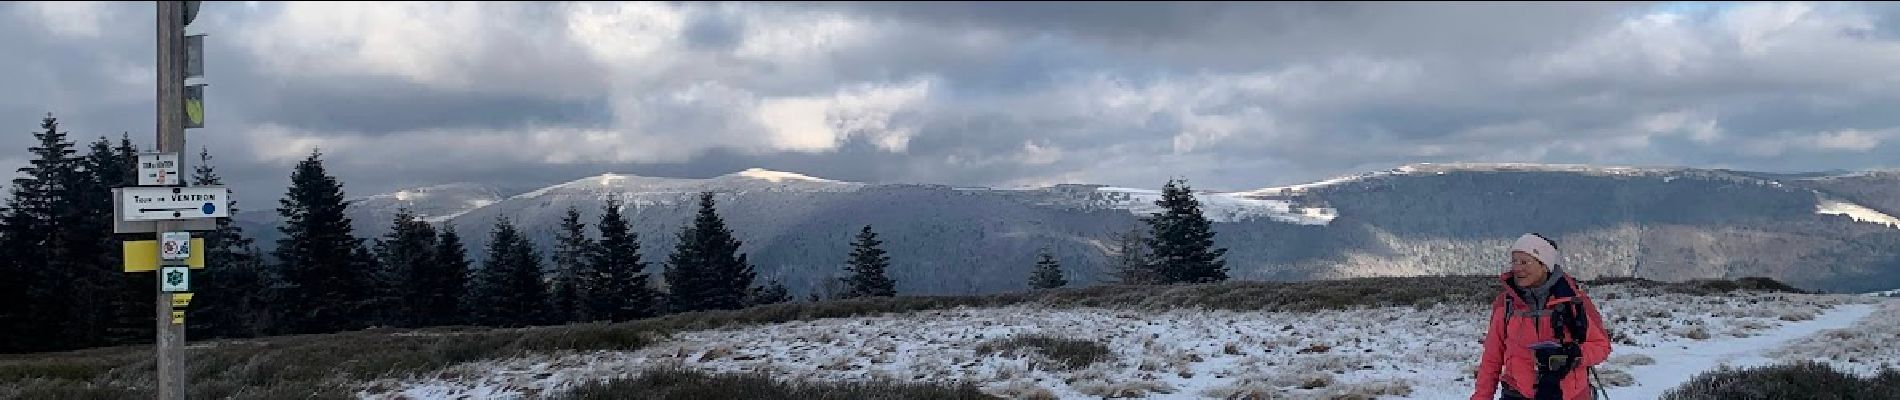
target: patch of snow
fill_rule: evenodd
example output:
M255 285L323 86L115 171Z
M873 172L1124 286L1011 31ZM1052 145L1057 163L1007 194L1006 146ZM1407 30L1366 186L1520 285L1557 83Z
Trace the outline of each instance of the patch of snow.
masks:
M1900 300L1885 300L1878 306L1878 310L1870 313L1853 326L1839 329L1831 329L1803 337L1768 353L1781 361L1814 361L1826 363L1840 370L1864 376L1876 374L1883 368L1900 368L1900 346L1894 345L1900 342L1900 318L1891 317L1900 314Z
M1436 171L1440 172L1455 171L1533 171L1599 173L1618 175L1635 175L1678 171L1681 168L1661 167L1612 166L1581 164L1506 163L1418 163L1409 166L1411 171Z
M408 379L371 382L360 395L365 398L517 398L553 394L587 381L630 376L648 367L673 366L716 372L761 372L790 381L976 382L988 393L1005 396L1047 393L1066 399L1095 398L1128 391L1156 398L1199 398L1258 392L1276 398L1396 397L1422 399L1468 399L1489 305L1440 305L1319 312L1235 311L1188 309L1153 311L1090 308L1056 309L1033 306L943 310L853 318L839 318L678 333L669 340L638 351L535 356L470 363ZM1591 289L1612 330L1632 343L1615 344L1612 360L1598 370L1633 380L1633 386L1610 388L1612 398L1653 398L1698 373L1722 365L1749 365L1771 361L1768 351L1807 335L1873 320L1875 299L1857 296L1747 293L1702 297L1650 292L1646 289L1615 285ZM976 348L991 341L1029 334L1087 340L1105 344L1113 359L1069 370L1034 352L977 353Z
M1202 214L1216 222L1233 222L1261 218L1268 218L1284 222L1307 225L1326 225L1338 214L1330 208L1295 208L1289 200L1257 199L1241 193L1194 193L1195 198L1201 203ZM1111 204L1117 208L1127 210L1137 215L1146 215L1164 211L1154 202L1162 198L1162 192L1158 190L1112 187L1102 187L1095 190L1123 200Z
M1827 215L1845 215L1857 221L1879 224L1900 229L1900 219L1858 204L1830 199L1821 199L1816 206L1816 213Z
M1640 354L1656 359L1656 364L1626 367L1628 372L1637 378L1634 386L1608 388L1609 398L1634 399L1659 399L1663 393L1684 383L1697 374L1723 366L1742 368L1769 365L1778 361L1768 356L1768 350L1778 348L1797 339L1825 330L1849 327L1871 314L1876 307L1866 304L1841 305L1834 311L1819 315L1808 321L1791 322L1777 328L1746 337L1726 338L1644 348L1631 348L1618 354Z
M806 175L790 172L776 171L759 168L750 168L735 174L744 177L764 180L775 183L787 180L795 180L812 182L835 183L839 183L839 181L813 177Z

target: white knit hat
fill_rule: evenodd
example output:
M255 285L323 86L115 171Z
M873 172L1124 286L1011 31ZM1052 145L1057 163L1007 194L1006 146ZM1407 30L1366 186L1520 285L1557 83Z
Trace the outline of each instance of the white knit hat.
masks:
M1518 238L1510 248L1510 252L1524 252L1538 259L1549 268L1556 271L1562 263L1562 253L1542 237L1535 234L1524 234Z

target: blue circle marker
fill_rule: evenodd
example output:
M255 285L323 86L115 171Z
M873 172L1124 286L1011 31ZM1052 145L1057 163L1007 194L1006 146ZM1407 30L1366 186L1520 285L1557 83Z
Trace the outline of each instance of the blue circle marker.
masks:
M213 203L204 203L201 209L205 215L209 215L214 214L217 208Z

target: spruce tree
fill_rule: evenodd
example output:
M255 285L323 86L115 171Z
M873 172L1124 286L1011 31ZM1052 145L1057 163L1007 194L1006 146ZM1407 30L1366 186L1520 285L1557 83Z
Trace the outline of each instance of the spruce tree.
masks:
M776 280L772 280L769 284L761 287L756 287L752 289L747 302L750 305L765 305L782 303L790 301L792 298L787 288L780 282Z
M547 311L547 298L542 281L540 254L507 218L503 217L496 222L482 269L475 276L476 295L471 300L477 321L490 326L517 327L544 323Z
M880 247L882 242L877 237L870 226L866 225L861 229L852 245L852 250L845 268L848 276L841 278L846 289L841 298L874 297L890 297L895 295L894 282L887 274L890 259Z
M359 318L360 304L367 291L363 256L361 240L353 237L351 221L345 213L346 205L341 184L324 170L319 150L296 165L291 177L291 184L277 209L284 223L278 228L284 235L274 252L287 283L283 295L283 318L291 333L322 333L354 328L362 323Z
M1228 277L1224 257L1226 249L1213 247L1214 234L1210 221L1202 214L1199 202L1184 181L1171 180L1164 186L1162 198L1154 202L1164 210L1147 218L1150 229L1149 246L1151 253L1150 261L1165 283L1204 283L1225 281Z
M588 321L612 320L617 322L648 317L656 313L658 296L649 285L650 278L645 272L646 264L641 258L639 240L620 210L621 205L617 199L610 199L604 204L600 220L596 225L600 238L586 265L582 280L582 319Z
M417 302L425 326L472 324L468 316L473 311L464 305L463 299L468 295L471 263L461 239L453 225L445 224L438 237L433 254L437 257L435 263L424 265L423 269L417 272L417 280L424 289L417 293L423 297Z
M42 120L41 131L33 134L38 143L28 149L33 156L28 165L19 169L8 197L5 215L0 216L0 225L5 227L4 243L0 243L0 254L5 254L5 276L12 276L19 285L13 290L0 291L0 300L15 306L0 307L0 327L8 330L0 346L11 352L65 349L80 346L69 336L75 324L68 318L83 310L75 308L73 302L48 300L71 297L73 267L65 249L74 239L70 224L60 219L78 194L72 186L82 175L74 145L58 127L57 119L49 115Z
M106 334L108 344L148 343L154 338L152 322L153 294L157 274L128 274L122 272L122 252L117 251L123 240L152 240L148 235L116 235L111 232L113 223L109 212L102 212L98 217L102 222L100 239L105 240L105 271L111 278L106 286L112 309L108 313L115 319ZM97 193L106 207L112 205L111 188L136 186L138 150L126 132L122 132L117 144L110 149L111 157L99 157L93 174L100 186ZM219 219L220 224L229 224L228 219ZM202 274L209 271L193 271Z
M195 322L187 325L188 338L255 337L273 333L271 295L273 276L265 267L261 251L229 217L216 220L216 230L199 233L204 240L206 269L202 271L203 278L194 280L194 299L189 308ZM214 186L223 184L211 163L213 157L203 148L193 169L192 186ZM151 309L149 290L139 291L141 321L149 330ZM234 199L228 207L233 216L240 211Z
M700 208L693 221L678 234L679 242L673 254L669 256L665 277L673 310L684 312L706 310L727 310L745 307L753 290L752 283L756 275L745 254L737 252L742 243L734 238L716 211L713 192L705 192L700 195Z
M1144 232L1139 229L1132 229L1117 236L1114 240L1112 259L1110 263L1111 270L1109 272L1119 284L1138 285L1146 285L1162 283L1162 279L1150 261Z
M1030 286L1036 289L1053 289L1068 285L1068 283L1057 260L1045 249L1039 254L1039 259L1029 281Z
M579 320L582 286L588 283L582 277L587 268L583 265L595 248L596 244L585 232L586 224L580 221L580 214L577 208L570 206L566 211L555 234L555 242L552 256L553 274L550 295L551 318L562 322Z
M403 327L425 326L423 306L430 297L431 290L428 273L434 273L430 269L432 265L437 263L436 250L437 233L432 226L418 218L407 209L402 209L393 217L391 230L375 244L375 254L382 268L381 279L375 286L383 293L372 297L371 309L381 310L384 324Z
M63 184L74 198L63 199L54 217L66 241L59 249L63 254L56 263L70 269L63 272L66 288L65 304L73 313L66 316L70 330L62 335L79 347L99 346L116 340L122 343L129 342L142 331L132 330L136 325L120 325L128 321L120 315L117 306L126 305L128 291L133 291L119 263L121 253L112 231L111 188L123 185L133 174L120 168L126 164L106 137L101 136L89 145L87 154L76 161L77 173L67 175L70 181ZM148 329L150 324L152 287L133 294L145 294L143 303Z

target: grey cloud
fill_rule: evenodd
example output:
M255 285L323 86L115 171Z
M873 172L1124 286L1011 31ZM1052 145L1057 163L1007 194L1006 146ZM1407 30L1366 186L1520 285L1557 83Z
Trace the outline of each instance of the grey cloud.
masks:
M715 13L707 13L693 16L682 34L687 46L696 50L707 51L728 51L741 43L745 23L728 15Z
M406 131L432 129L519 129L531 125L604 126L611 120L611 112L603 100L571 100L549 99L523 94L456 91L421 86L403 80L373 77L338 81L299 81L282 86L258 86L234 89L245 93L235 94L257 100L240 106L246 116L255 121L287 124L309 129L378 135Z
M608 172L703 178L757 166L854 181L994 185L1051 180L1151 187L1172 176L1188 177L1200 188L1242 189L1316 179L1415 162L1505 161L1714 166L1784 170L1879 167L1893 164L1897 144L1884 140L1865 150L1810 146L1813 135L1849 128L1873 131L1897 128L1894 60L1838 52L1853 46L1834 39L1801 52L1746 57L1707 20L1687 21L1690 44L1716 50L1680 53L1690 68L1674 75L1656 73L1672 52L1647 53L1612 36L1624 21L1655 8L1645 4L1357 3L878 3L686 4L678 42L645 59L614 64L569 38L562 5L500 4L480 20L496 28L458 39L468 45L429 71L434 80L383 70L295 70L279 65L347 55L317 47L257 48L241 35L281 23L282 4L207 3L206 20L193 28L210 34L210 128L192 131L192 146L209 146L248 210L271 208L287 183L289 161L250 153L325 142L331 167L354 196L459 180L526 188ZM82 139L128 131L141 143L151 140L150 85L133 78L150 65L150 5L115 3L98 39L62 37L25 23L0 24L0 51L22 61L0 64L1 83L24 94L0 98L1 161L21 156L40 115L52 110ZM916 128L904 151L882 150L863 136L850 136L836 149L801 153L747 145L769 139L752 106L776 98L830 95L852 85L906 82L930 78L929 96L893 115L893 123ZM851 17L856 34L791 60L740 57L749 33L816 13ZM547 162L530 139L541 129L593 130L649 142L603 143L595 147L679 148L680 161L609 163L589 159ZM1817 14L1866 12L1875 30L1840 40L1895 41L1896 7L1869 4L1819 9ZM1643 119L1668 112L1717 123L1722 135L1704 141L1687 132L1644 132ZM1228 135L1175 155L1174 136L1220 122L1234 125ZM1587 51L1598 40L1611 40L1608 56ZM1092 86L1098 77L1119 82L1110 90ZM633 43L645 37L604 37ZM1025 142L1047 154L1034 158Z

